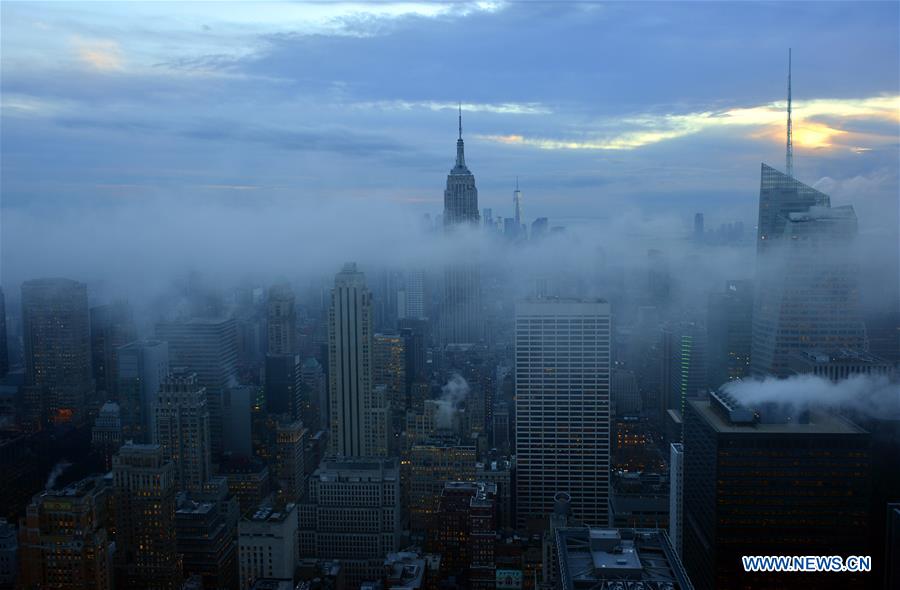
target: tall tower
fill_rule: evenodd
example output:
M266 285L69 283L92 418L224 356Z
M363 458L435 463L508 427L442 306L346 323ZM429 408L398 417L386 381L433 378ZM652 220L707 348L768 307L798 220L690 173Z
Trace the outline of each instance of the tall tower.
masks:
M86 284L62 278L30 280L22 284L22 298L26 384L40 389L43 407L54 421L80 421L83 416L86 394L92 388L89 314Z
M457 252L456 260L449 262L445 269L440 338L442 344L459 343L475 343L481 340L479 319L480 305L480 278L477 256L469 252ZM444 228L449 234L466 227L471 228L477 227L480 217L474 176L465 164L460 105L456 163L448 175L444 198ZM460 248L466 244L456 244Z
M610 305L602 300L554 299L530 300L516 304L516 445L518 460L516 484L517 512L520 527L539 522L541 526L553 508L554 495L561 491L571 495L574 518L593 527L608 525L610 445Z
M786 175L793 178L793 157L792 134L792 106L791 83L791 50L789 47L789 60L788 83L787 106L786 150Z
M522 194L519 188L518 176L516 179L516 187L514 191L515 220L517 227L521 231L523 221L522 218Z
M208 409L205 389L199 385L196 374L183 371L172 373L162 385L156 404L155 413L156 434L154 440L161 447L164 457L175 464L178 487L180 491L200 492L211 476L210 435L210 414Z
M459 131L455 165L451 170L448 176L446 189L444 195L444 214L443 218L445 227L450 227L465 223L477 224L479 220L478 197L474 176L466 166L464 152L464 144L462 136L461 109L460 105L459 116Z
M365 275L358 270L355 263L347 263L336 276L329 316L329 394L331 435L329 442L332 455L348 457L370 456L386 446L386 441L382 444L376 440L376 432L387 432L374 423L383 414L376 411L372 381L372 357L373 341L372 318L372 297L366 285Z
M296 350L296 323L295 296L289 284L280 284L274 286L269 290L267 307L268 353L281 355L293 354Z

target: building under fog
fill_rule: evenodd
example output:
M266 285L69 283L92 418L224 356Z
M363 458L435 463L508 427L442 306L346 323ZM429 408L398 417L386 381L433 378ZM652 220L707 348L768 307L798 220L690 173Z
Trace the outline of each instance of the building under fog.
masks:
M868 346L859 305L858 262L854 258L853 249L857 231L857 219L852 206L830 207L830 197L763 164L761 184L757 266L757 287L754 305L751 352L752 374L785 376L789 374L789 356L801 349L825 349L845 348L865 350Z
M481 326L479 320L481 303L480 298L480 270L477 259L448 260L445 270L440 333L442 344L476 343L481 340ZM474 175L467 167L465 161L461 119L460 115L456 162L448 175L444 198L444 227L450 237L457 231L476 228L479 221L478 196ZM456 235L457 240L463 239Z
M373 354L372 295L367 287L365 275L358 270L355 263L347 263L336 276L331 298L329 317L329 394L331 435L329 439L331 455L344 457L383 456L387 455L387 432L385 407L373 386Z

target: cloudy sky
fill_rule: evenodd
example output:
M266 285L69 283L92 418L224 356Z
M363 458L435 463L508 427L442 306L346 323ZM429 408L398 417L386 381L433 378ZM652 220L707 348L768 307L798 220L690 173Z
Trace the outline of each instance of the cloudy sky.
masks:
M468 162L476 177L482 205L508 217L516 175L524 192L526 218L603 218L622 210L681 216L687 222L695 211L705 211L709 224L738 220L754 223L761 161L784 167L784 129L788 47L792 47L796 177L831 193L836 203L854 203L863 228L897 227L900 36L898 3L656 3L528 2L428 3L2 2L2 203L5 258L25 231L10 231L10 223L29 224L28 235L60 231L53 221L78 219L80 230L91 231L90 220L109 211L156 203L168 218L194 214L186 206L277 211L286 204L334 208L350 218L359 210L439 214L443 188L455 151L457 101L461 101Z

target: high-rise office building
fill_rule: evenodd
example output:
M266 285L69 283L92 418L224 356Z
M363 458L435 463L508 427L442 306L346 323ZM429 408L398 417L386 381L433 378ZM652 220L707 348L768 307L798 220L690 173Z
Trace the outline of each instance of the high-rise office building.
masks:
M86 285L67 279L36 279L22 284L22 299L26 385L35 387L40 393L41 405L40 413L57 422L81 421L84 415L86 396L92 390L89 312Z
M111 538L105 526L107 515L108 489L100 476L85 479L59 490L46 490L36 495L26 508L26 514L20 524L20 550L21 570L20 587L25 588L52 588L62 590L108 590L112 589Z
M866 543L870 467L869 434L841 417L813 409L767 404L754 408L744 407L723 393L711 392L708 400L690 400L686 406L683 452L683 549L685 564L695 586L700 590L719 588L760 588L781 587L784 583L784 573L745 573L740 560L742 555L796 555L800 546L807 555L856 555ZM819 575L806 574L806 582L816 588L860 587L861 577L848 574L837 579L831 572Z
M266 409L267 413L284 417L299 418L302 412L303 400L301 359L299 354L267 354L265 364L265 389Z
M267 308L268 354L294 354L296 350L296 338L297 328L296 323L295 296L289 284L279 284L269 289Z
M238 349L236 321L232 318L194 318L186 320L156 324L156 337L168 343L170 366L186 368L196 373L199 385L205 388L210 416L210 434L213 457L220 457L223 451L223 430L222 399L226 388L234 384L237 374L237 359Z
M830 207L830 197L825 194L802 183L791 176L762 163L761 168L757 245L757 252L762 253L773 247L785 237L785 226L791 213L804 213L812 207Z
M19 568L19 561L18 538L16 526L5 518L0 518L0 587L5 588L13 588L17 579Z
M480 270L475 260L454 260L445 267L440 336L442 344L478 343L481 339L480 312ZM460 111L456 161L447 178L447 183L444 195L444 212L443 219L445 230L451 235L456 229L477 226L479 221L478 194L474 176L466 166L462 134L461 111Z
M347 457L373 456L387 451L386 426L376 424L387 417L378 406L372 380L373 361L372 298L366 285L365 276L353 263L349 263L336 275L329 314L329 393L331 434L329 442L332 455ZM380 440L381 433L385 435L385 440Z
M181 491L200 492L211 476L210 416L205 388L201 387L195 373L180 369L172 372L162 384L154 409L155 423L154 443L159 445L165 459L174 462L177 488Z
M115 501L116 536L116 580L119 587L152 590L172 590L180 588L182 573L181 559L177 551L175 519L176 507L176 476L175 465L165 457L160 445L143 445L125 444L113 459L113 481Z
M98 391L106 392L108 398L117 394L117 364L118 348L136 339L136 329L131 308L127 302L118 302L90 308L92 371L95 386Z
M424 270L418 269L410 269L405 272L403 285L401 289L398 293L398 306L397 315L398 319L423 319L427 317L426 308L426 274Z
M91 439L91 445L94 452L99 454L103 459L103 465L105 470L111 469L113 456L123 444L121 415L119 405L114 402L106 402L101 408L92 428Z
M791 178L782 179L797 195L811 192L826 204L799 210L785 207L785 211L769 223L772 227L761 233L757 264L757 290L754 302L751 354L752 374L786 376L790 354L800 349L825 349L847 348L865 350L867 346L865 328L859 308L858 262L854 257L854 243L857 232L857 220L852 206L829 208L828 197ZM761 225L763 220L765 186L760 195ZM772 170L768 177L780 174Z
M743 378L749 375L750 366L753 302L753 285L751 281L739 280L731 280L726 283L724 292L711 293L708 302L707 329L707 346L708 380L711 387L719 387L725 382Z
M160 388L169 371L168 343L156 340L134 341L117 349L117 366L118 382L117 387L123 433L123 440L145 443L151 442L155 428L153 421L153 408L156 402Z
M707 330L700 322L682 321L665 327L662 331L662 364L663 385L666 395L662 397L665 405L661 410L674 410L683 415L685 402L690 398L700 395L708 389Z
M610 447L610 305L603 300L535 299L518 303L516 307L516 433L517 470L516 485L517 517L520 526L530 522L543 522L552 509L554 496L558 491L571 494L573 515L582 522L593 525L605 525L608 521Z
M897 368L890 361L883 359L859 349L840 349L827 351L802 349L791 354L788 361L788 371L792 374L812 374L836 382L850 377L854 375L889 376L896 374Z
M373 341L373 386L382 385L386 387L386 396L392 411L399 413L406 409L407 402L407 380L406 373L407 357L405 348L406 342L401 334L375 334Z
M322 366L315 357L308 357L301 363L301 379L303 390L301 410L301 418L305 426L313 433L327 427L329 423L328 418L328 399L327 394L328 386Z
M338 559L346 569L348 587L358 587L362 581L380 579L385 555L398 550L401 516L399 467L396 459L351 459L345 460L325 460L309 479L309 494L300 505L300 556L321 559Z

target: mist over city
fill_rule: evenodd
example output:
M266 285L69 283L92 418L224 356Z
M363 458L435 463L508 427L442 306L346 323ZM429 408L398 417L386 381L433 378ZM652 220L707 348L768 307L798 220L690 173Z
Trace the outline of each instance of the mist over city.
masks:
M895 2L0 2L0 471L0 590L51 590L588 590L900 589L900 5Z

